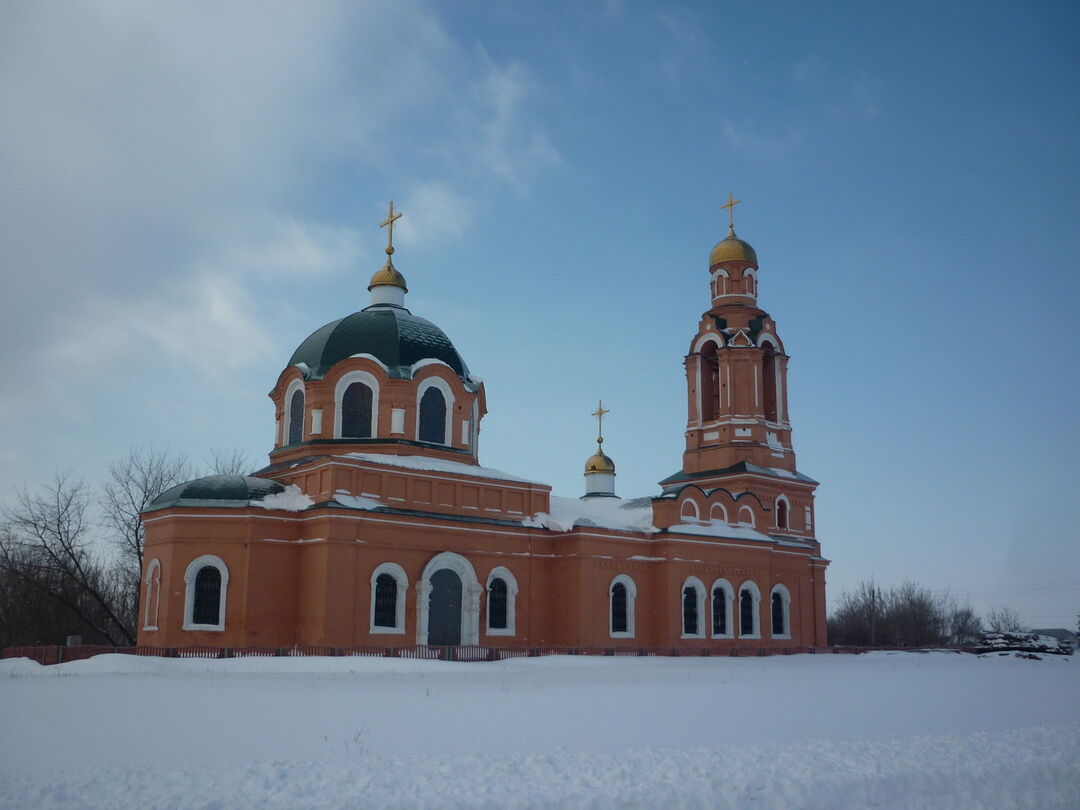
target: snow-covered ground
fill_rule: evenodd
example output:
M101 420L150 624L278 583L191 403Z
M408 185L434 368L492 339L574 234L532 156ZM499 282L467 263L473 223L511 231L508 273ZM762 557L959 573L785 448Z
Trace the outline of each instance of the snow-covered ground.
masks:
M606 658L556 657L475 664L364 658L290 658L215 660L171 660L110 655L49 668L23 660L0 661L0 808L602 807L677 808L1080 808L1080 660L993 658L947 653L876 653L857 656L813 655L766 658Z

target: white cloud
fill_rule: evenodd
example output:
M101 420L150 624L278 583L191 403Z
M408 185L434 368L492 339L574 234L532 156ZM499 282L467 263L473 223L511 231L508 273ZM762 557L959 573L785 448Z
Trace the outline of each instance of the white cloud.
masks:
M414 186L402 201L401 209L405 214L398 224L403 237L412 245L420 246L429 245L447 239L455 239L461 237L472 222L471 202L444 183L432 182Z

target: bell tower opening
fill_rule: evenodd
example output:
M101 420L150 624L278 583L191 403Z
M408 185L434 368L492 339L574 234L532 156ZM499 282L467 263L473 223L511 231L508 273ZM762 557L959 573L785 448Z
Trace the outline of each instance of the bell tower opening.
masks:
M710 341L705 344L700 353L701 399L701 419L704 423L716 420L719 416L720 407L719 396L719 361L717 353L717 346L714 342Z
M763 351L762 366L763 407L765 419L771 422L777 422L778 414L777 404L776 361L776 350L770 343L765 343L762 347Z

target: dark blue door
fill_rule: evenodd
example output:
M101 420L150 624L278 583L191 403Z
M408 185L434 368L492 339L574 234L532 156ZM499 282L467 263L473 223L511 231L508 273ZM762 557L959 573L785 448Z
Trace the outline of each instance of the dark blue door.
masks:
M431 589L429 605L429 615L428 644L434 646L458 646L461 642L462 581L456 573L448 569L440 569L431 576Z

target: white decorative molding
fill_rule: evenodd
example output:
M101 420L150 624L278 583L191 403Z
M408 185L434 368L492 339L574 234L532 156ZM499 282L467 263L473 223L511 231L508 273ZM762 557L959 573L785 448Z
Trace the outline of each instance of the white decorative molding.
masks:
M685 580L679 592L679 622L682 639L701 639L706 638L706 630L705 626L707 619L705 608L705 586L697 577L690 576ZM693 588L695 597L695 606L698 631L694 633L686 633L684 606L685 592L686 588Z
M485 589L488 596L485 627L485 634L489 636L516 636L516 599L519 589L517 581L513 574L507 568L500 566L493 569L488 576ZM507 584L507 605L506 628L490 628L490 590L492 582L497 578L501 579Z
M394 435L403 435L405 431L405 409L401 408L393 408L391 412L391 433Z
M390 562L384 562L375 568L370 579L371 591L369 621L369 632L373 634L405 634L405 610L407 597L408 581L406 573L402 567L396 563ZM395 618L395 627L375 626L376 588L378 576L388 574L394 578L396 585Z
M710 633L713 638L731 639L735 637L733 606L735 599L735 591L728 579L720 578L713 582L710 592ZM725 633L714 633L715 623L712 618L716 610L716 604L715 595L719 589L723 593L722 608L725 612L725 620L724 625L726 629Z
M378 421L380 390L378 379L369 372L357 369L346 373L335 383L334 396L334 415L333 438L349 438L342 436L342 400L347 388L354 383L360 383L365 385L371 390L372 396L371 419L369 436L373 438L378 436Z
M636 630L636 585L633 579L627 575L621 574L615 577L609 585L608 593L609 635L613 638L634 638ZM626 590L627 631L613 631L612 626L612 601L613 589L616 584L623 584Z
M203 555L192 561L188 566L184 574L185 590L185 600L183 629L195 631L224 631L225 627L227 589L229 578L228 568L220 557L213 555ZM195 624L193 619L194 610L195 585L198 572L205 567L213 567L218 570L221 578L219 606L219 621L215 624Z
M319 409L313 409L311 412L311 435L320 435L322 432L323 410Z
M292 410L291 406L294 393L299 390L303 394L304 402L304 411L306 414L306 391L303 379L294 379L287 387L285 393L283 413L283 428L281 440L282 446L287 446L289 443L289 437L291 430ZM303 416L301 419L301 433L300 440L302 443L304 439L303 430Z
M760 609L761 595L760 590L754 581L748 579L740 585L737 597L737 615L739 623L739 637L747 639L761 639L760 620ZM747 590L751 596L753 605L752 610L752 631L748 633L743 633L742 620L742 593Z
M775 639L791 639L791 625L790 606L791 598L789 590L782 584L775 584L771 590L769 604L769 624L771 637ZM781 602L783 632L779 634L772 633L773 621L773 599L775 595L779 595Z
M153 559L146 568L145 586L144 623L143 630L149 631L158 630L158 618L160 602L161 572L161 567L158 559Z
M434 387L441 391L444 397L445 407L444 445L451 446L453 442L452 424L455 401L453 392L449 384L439 376L430 376L421 381L417 386L416 393L416 411L415 436L419 441L420 431L421 402L425 392L430 388Z

